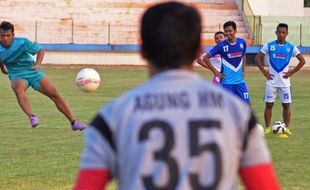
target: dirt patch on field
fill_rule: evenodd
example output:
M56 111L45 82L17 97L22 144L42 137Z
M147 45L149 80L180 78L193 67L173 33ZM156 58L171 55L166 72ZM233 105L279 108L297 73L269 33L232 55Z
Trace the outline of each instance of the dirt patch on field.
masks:
M45 64L42 66L46 67L59 69L64 68L80 69L85 68L92 68L100 70L126 70L130 71L133 70L137 71L136 70L146 71L147 67L146 65L94 65L84 64L86 65L78 64L80 65L74 64L63 65L53 64ZM247 68L246 66L246 71L253 72L259 72L259 70L257 67L253 66L248 66ZM206 69L200 66L194 66L194 70L197 71L202 71L206 70ZM300 72L310 72L310 67L303 67Z
M81 64L77 65L75 64L71 65L67 65L49 64L44 64L44 67L55 68L55 69L70 68L74 69L91 68L101 70L129 70L127 71L134 70L146 70L146 66L144 65L91 65L87 64L83 65Z

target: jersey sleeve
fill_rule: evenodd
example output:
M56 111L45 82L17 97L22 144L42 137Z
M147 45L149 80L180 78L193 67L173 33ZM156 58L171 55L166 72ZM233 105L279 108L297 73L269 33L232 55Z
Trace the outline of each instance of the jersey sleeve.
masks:
M244 53L245 54L246 53L247 45L245 40L243 40L244 48L243 54Z
M211 49L208 53L213 57L217 54L221 54L222 48L222 46L220 42L219 44L218 44Z
M264 138L259 129L256 125L257 123L253 112L250 117L249 121L247 125L248 131L246 134L243 153L242 158L241 156L240 170L239 172L242 180L246 188L247 189L258 190L262 189L279 190L280 188L279 184L276 177L271 161L271 157L266 143ZM257 181L261 181L258 185Z
M297 56L301 53L299 49L295 46L294 45L292 56L295 57Z
M103 168L109 170L113 176L115 170L115 166L116 146L114 138L114 133L109 119L106 118L106 113L110 113L113 105L111 101L106 107L102 108L92 120L89 125L86 131L85 136L85 141L86 145L81 158L81 168Z
M259 129L256 125L257 123L254 115L252 113L251 116L247 125L248 130L245 137L244 148L242 157L240 165L241 168L254 166L255 165L259 165L269 163L271 162L271 159L269 151L264 138Z
M267 53L268 55L268 44L266 44L268 43L264 44L260 51L262 53L266 55Z
M41 49L41 48L38 44L34 43L29 40L25 38L24 44L25 46L25 51L33 55L37 54Z

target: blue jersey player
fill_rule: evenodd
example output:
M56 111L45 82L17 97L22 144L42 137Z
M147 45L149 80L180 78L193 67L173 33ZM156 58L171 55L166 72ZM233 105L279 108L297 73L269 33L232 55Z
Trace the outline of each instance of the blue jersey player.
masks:
M84 124L75 119L68 106L64 100L57 91L53 84L48 80L46 78L41 66L44 55L44 50L37 44L33 43L26 38L15 37L14 32L14 25L7 21L3 21L0 26L0 66L1 70L4 74L8 74L9 79L11 82L11 86L16 96L18 103L29 119L30 124L34 129L39 123L38 117L33 114L30 104L26 96L26 91L30 85L35 90L49 97L55 104L59 111L62 112L71 123L71 128L74 130L82 130L86 128ZM31 55L37 55L35 62Z
M287 127L286 134L280 134L278 138L287 138L289 133L290 136L292 133L289 129L290 120L291 116L290 105L292 101L290 85L290 77L303 67L305 61L302 55L296 46L286 41L286 37L288 34L288 25L284 23L280 23L277 27L276 31L277 39L272 41L265 44L255 58L255 61L260 70L264 75L267 80L266 82L265 95L264 101L266 102L264 115L265 123L265 134L269 134L271 132L270 127L272 112L272 110L276 97L279 96L283 109L283 120ZM262 60L266 54L269 58L269 66L268 71L264 68ZM294 68L289 68L291 57L296 57L299 62Z
M227 39L213 47L203 58L203 59L210 68L215 75L221 79L221 86L239 97L246 102L250 104L250 99L248 89L244 79L245 58L245 54L247 46L245 40L236 37L235 35L237 31L236 23L232 21L229 21L224 24L224 28L225 34ZM210 63L210 58L216 55L216 54L220 54L222 59L222 66L221 71L217 71Z

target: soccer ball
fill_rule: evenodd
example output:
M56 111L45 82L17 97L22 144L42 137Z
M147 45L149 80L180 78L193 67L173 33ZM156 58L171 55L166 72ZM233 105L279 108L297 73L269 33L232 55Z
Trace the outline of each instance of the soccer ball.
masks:
M80 70L77 75L76 78L76 84L80 90L87 92L95 92L99 86L100 84L100 77L97 71L91 68L85 68L81 70Z
M272 127L272 132L275 134L282 134L286 133L286 126L283 122L279 121L277 121L272 125L271 129Z
M255 127L257 127L259 131L259 132L263 137L264 135L264 129L262 125L258 123L257 123Z

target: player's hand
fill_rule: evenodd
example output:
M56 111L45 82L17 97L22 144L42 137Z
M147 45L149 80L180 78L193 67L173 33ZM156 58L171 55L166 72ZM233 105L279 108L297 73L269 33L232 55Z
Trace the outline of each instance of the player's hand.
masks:
M275 75L268 73L270 72L265 72L264 75L265 76L267 80L272 80L274 76Z
M204 65L205 61L204 63L203 59L199 58L198 57L197 62L198 64L203 65Z
M214 74L221 80L225 79L224 78L224 77L223 73L222 73L218 71L217 70Z
M39 70L40 66L41 65L35 65L31 68L37 71Z
M5 65L2 65L0 66L1 70L2 73L7 75L8 73L8 71ZM0 64L1 64L1 63L0 62Z
M283 74L283 78L287 79L288 78L292 76L294 74L292 72L288 71L287 72L283 72L284 76Z

